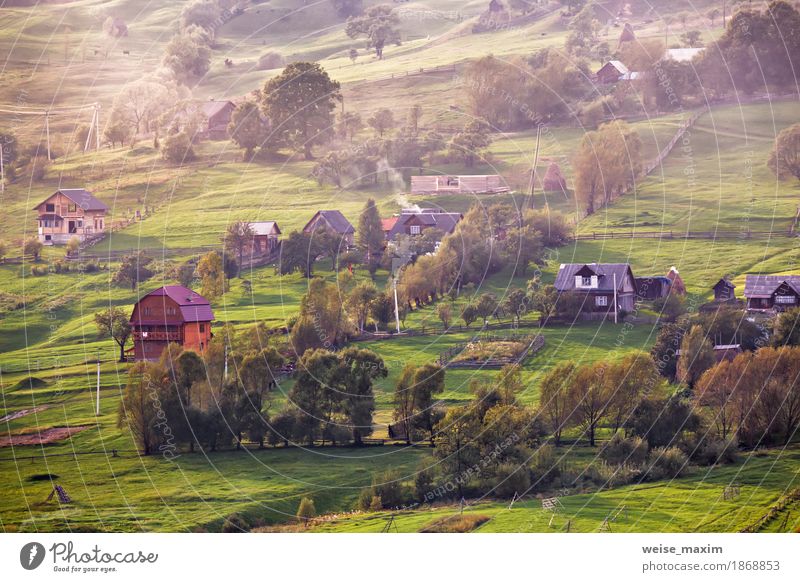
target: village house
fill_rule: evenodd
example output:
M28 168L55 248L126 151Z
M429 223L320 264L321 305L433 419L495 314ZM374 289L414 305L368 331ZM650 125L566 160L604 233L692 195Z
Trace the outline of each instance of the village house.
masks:
M735 285L727 279L722 278L712 287L714 294L714 302L727 302L735 299Z
M226 100L221 101L211 100L203 103L200 108L206 120L206 126L204 130L201 134L201 137L213 140L221 140L228 138L228 125L230 124L233 112L237 108L233 102Z
M392 216L392 217L381 219L382 229L385 239L389 241L390 235L392 231L400 216Z
M85 189L60 189L39 204L34 208L38 213L38 237L41 242L48 245L66 244L72 237L76 237L82 242L97 236L102 236L105 231L106 215L108 207Z
M188 288L178 285L160 287L143 297L135 304L130 320L133 347L127 351L132 352L136 361L157 360L168 343L176 343L187 349L203 352L213 336L211 326L214 316L208 300Z
M353 226L344 216L339 210L322 210L315 213L303 229L303 233L312 234L319 228L325 227L342 237L348 247L354 245L354 236L355 230Z
M411 176L411 194L445 194L464 193L475 194L507 192L511 190L500 175L465 175L461 176L443 175L435 175L431 176Z
M603 65L595 74L595 79L598 84L612 84L618 82L623 76L631 74L630 73L629 69L621 62L617 60L610 60Z
M612 314L621 310L630 312L634 309L637 290L636 280L629 264L625 263L599 264L594 263L588 264L561 264L555 282L555 287L559 294L571 293L580 296L584 299L583 306L583 312Z
M800 294L800 275L746 275L744 294L747 309L755 311L767 311L772 310L781 311L798 306Z
M279 239L281 231L275 221L266 221L262 222L255 222L249 223L253 233L252 248L248 249L247 254L257 255L266 254L270 254L276 250L280 243Z
M442 236L453 232L457 223L464 217L461 213L453 213L438 209L427 208L423 209L404 209L399 216L392 218L396 218L387 236L387 240L394 240L396 236L401 234L414 236L422 234L426 229L436 229L440 231Z

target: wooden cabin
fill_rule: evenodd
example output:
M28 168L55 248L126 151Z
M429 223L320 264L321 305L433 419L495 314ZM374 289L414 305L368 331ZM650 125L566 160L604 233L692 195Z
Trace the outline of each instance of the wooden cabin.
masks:
M82 242L94 237L103 235L105 231L108 207L85 189L60 189L44 200L34 208L38 213L38 238L43 244L50 245L66 244L72 237L76 237Z
M202 104L200 108L206 119L206 125L205 130L201 133L201 137L213 140L221 140L228 138L228 126L231 121L233 112L237 108L233 102L226 100L220 101L210 100Z
M626 263L606 264L561 264L555 282L555 287L559 294L570 293L584 295L584 311L591 313L613 313L620 310L630 311L634 310L637 291L637 284L630 265ZM615 307L614 300L615 294L617 303Z
M598 84L612 84L617 83L623 76L631 74L630 73L629 69L621 62L617 60L610 60L603 65L595 74L595 79Z
M252 247L247 254L259 255L272 253L277 249L280 243L279 238L281 234L280 229L275 221L266 221L262 222L255 222L249 223L253 232L253 240Z
M461 176L445 175L435 175L431 176L411 176L411 194L452 194L463 193L474 194L507 192L511 190L500 175L465 175Z
M744 293L747 309L755 311L767 311L771 310L780 311L800 306L800 275L747 275L746 277Z
M396 219L388 235L388 240L394 240L396 236L402 234L414 236L422 234L425 230L434 229L441 231L442 235L452 233L456 225L464 216L460 213L452 213L437 209L404 209Z
M136 361L148 360L153 361L159 359L165 347L170 343L174 342L187 349L192 349L202 353L213 336L211 326L214 316L208 300L188 288L178 285L160 287L143 297L135 304L130 320L133 343L132 353Z
M714 298L714 302L727 302L735 299L735 285L723 277L713 286Z
M354 237L355 229L339 210L321 210L316 213L303 229L303 233L312 234L319 228L325 227L341 237L348 248L354 244Z

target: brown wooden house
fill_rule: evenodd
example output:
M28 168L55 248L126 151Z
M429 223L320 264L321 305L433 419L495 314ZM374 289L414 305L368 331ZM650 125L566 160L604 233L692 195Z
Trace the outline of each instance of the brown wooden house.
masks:
M755 311L766 311L770 310L783 311L800 305L800 275L746 275L744 294L747 304L747 309Z
M211 326L214 316L208 300L188 288L178 285L160 287L142 297L134 307L130 320L134 345L132 349L136 361L149 360L157 360L168 343L174 342L185 348L203 352L213 336Z
M612 60L605 63L595 74L596 82L600 84L613 84L619 81L624 76L630 73L629 69L621 62L617 60Z
M721 278L713 287L714 297L714 301L719 302L727 302L735 299L735 285L727 279Z
M38 213L38 237L41 242L48 245L65 244L73 237L77 237L82 242L90 238L102 235L105 231L108 207L85 189L60 189L44 200L34 208Z
M441 231L442 235L452 233L456 225L464 216L460 213L454 213L448 212L438 209L408 209L403 211L396 219L387 237L389 240L393 240L398 235L402 234L414 236L422 234L425 230L434 229Z
M634 309L637 290L636 280L628 263L599 264L561 264L555 282L555 287L559 294L572 293L583 297L583 311L591 313L613 313L620 310L630 311ZM616 307L613 301L616 296Z
M275 221L266 221L262 222L257 222L249 223L253 232L253 240L252 247L247 254L259 255L272 253L278 248L281 231Z
M201 137L214 140L221 140L228 138L228 126L231 121L232 115L236 107L233 102L226 100L220 101L210 100L201 105L201 110L206 119L206 126L204 131L202 132Z

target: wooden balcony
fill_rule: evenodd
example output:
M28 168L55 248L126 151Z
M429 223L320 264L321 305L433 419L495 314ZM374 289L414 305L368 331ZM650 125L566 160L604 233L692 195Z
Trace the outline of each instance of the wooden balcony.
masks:
M182 332L178 331L133 331L133 341L166 341L183 342Z

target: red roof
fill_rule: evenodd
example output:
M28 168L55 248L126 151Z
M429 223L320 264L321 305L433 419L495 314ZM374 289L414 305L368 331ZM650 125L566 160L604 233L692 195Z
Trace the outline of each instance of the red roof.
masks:
M209 301L197 293L185 287L178 285L173 285L169 286L164 286L153 291L145 296L166 296L176 302L180 308L184 322L201 322L214 321L214 316Z
M394 227L399 217L398 216L394 216L386 219L381 219L382 229L385 233L391 231Z

